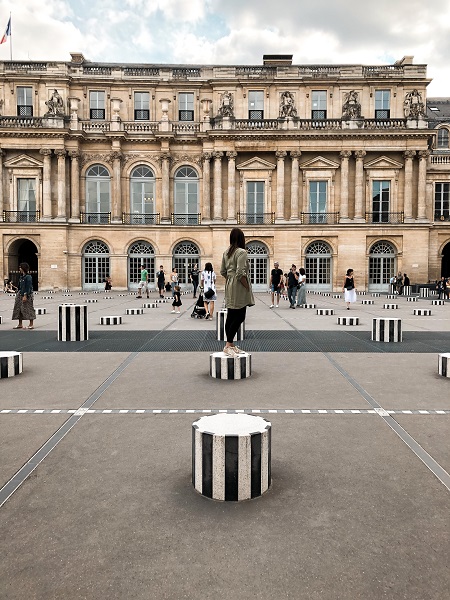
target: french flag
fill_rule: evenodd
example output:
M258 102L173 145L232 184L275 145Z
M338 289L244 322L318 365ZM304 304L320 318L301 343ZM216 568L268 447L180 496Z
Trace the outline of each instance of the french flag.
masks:
M8 21L5 32L1 40L0 39L0 44L6 43L7 41L7 37L11 35L11 16Z

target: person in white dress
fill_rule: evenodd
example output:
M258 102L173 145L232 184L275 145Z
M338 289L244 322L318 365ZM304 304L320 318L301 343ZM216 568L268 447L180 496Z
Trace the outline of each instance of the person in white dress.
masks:
M347 303L347 310L350 310L350 303L356 303L356 290L353 273L354 274L353 269L348 269L345 277L344 284L342 289L344 293L345 302Z

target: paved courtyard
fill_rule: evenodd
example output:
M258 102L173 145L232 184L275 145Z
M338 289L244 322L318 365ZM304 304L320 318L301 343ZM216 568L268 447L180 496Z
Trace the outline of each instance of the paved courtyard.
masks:
M417 300L374 298L374 305L361 305L362 295L349 312L342 299L308 293L308 301L318 308L334 308L334 316L318 316L315 309L290 309L284 300L277 309L270 309L270 294L256 294L256 306L248 310L246 339L240 345L252 353L252 378L240 381L220 381L209 378L209 353L223 346L215 338L215 323L190 318L195 299L183 295L182 315L171 314L170 302L145 310L143 315L125 316L125 309L141 307L143 301L127 294L51 295L37 293L34 307L46 308L46 314L37 317L35 331L11 329L13 298L0 294L0 349L23 351L24 373L0 382L0 600L88 599L103 600L143 599L168 600L208 598L331 600L447 600L450 593L450 506L449 379L438 376L438 353L450 351L450 305L431 307L431 299ZM197 494L191 484L191 424L198 416L221 411L242 411L263 416L272 422L272 489L259 499L237 503L216 503ZM88 305L90 338L87 342L56 341L58 305L62 302L84 303L87 298L99 300ZM401 317L404 341L398 344L376 343L369 339L373 316ZM100 316L122 315L123 325L100 326ZM359 326L337 326L338 316L359 316ZM432 308L432 316L413 316L414 308ZM398 310L382 309L385 302L398 303Z

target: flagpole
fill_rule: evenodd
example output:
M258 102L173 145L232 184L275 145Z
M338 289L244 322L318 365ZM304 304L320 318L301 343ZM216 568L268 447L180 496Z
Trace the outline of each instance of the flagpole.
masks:
M11 11L10 14L10 48L10 60L12 63L12 28L11 15Z

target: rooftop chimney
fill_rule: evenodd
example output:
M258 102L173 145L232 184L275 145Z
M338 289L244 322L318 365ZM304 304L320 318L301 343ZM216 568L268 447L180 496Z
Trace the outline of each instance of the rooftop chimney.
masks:
M263 56L263 66L288 66L292 65L292 61L293 55L281 54L267 54Z

